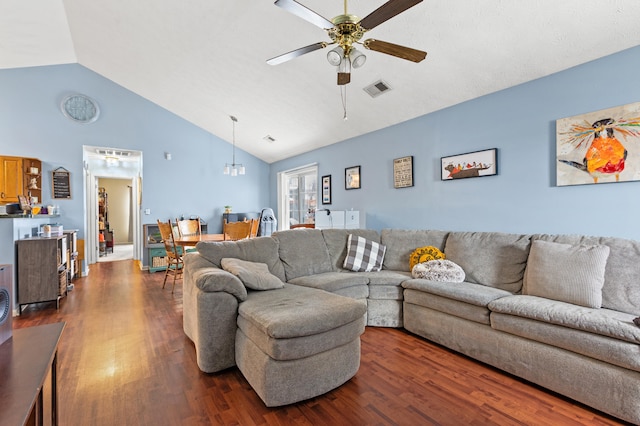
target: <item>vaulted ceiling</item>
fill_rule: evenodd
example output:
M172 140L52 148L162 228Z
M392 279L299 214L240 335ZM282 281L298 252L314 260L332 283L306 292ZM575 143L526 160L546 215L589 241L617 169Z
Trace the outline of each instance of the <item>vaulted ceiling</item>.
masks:
M368 32L366 36L427 51L427 58L418 64L361 48L368 57L364 67L352 71L351 83L346 86L347 120L343 120L344 101L336 80L336 69L325 60L328 47L276 66L267 65L267 59L329 38L323 30L273 4L273 0L102 0L0 0L0 69L70 63L78 63L229 142L232 138L231 114L237 117L236 146L269 163L396 124L452 105L566 69L640 44L640 1L634 0L426 0ZM343 13L343 0L297 0L328 19ZM348 6L349 13L364 17L383 4L385 0L350 0ZM393 89L373 98L362 89L382 79ZM275 141L265 141L267 134Z

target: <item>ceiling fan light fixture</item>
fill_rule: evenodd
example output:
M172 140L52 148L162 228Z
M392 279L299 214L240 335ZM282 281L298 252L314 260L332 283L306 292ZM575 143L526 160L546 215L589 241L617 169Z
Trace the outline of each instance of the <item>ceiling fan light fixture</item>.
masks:
M328 52L327 55L327 59L330 64L334 66L338 66L341 64L343 56L344 56L344 51L342 47L338 46Z
M365 64L367 58L366 57L363 53L359 51L354 47L353 49L352 47L349 57L353 68L359 68Z

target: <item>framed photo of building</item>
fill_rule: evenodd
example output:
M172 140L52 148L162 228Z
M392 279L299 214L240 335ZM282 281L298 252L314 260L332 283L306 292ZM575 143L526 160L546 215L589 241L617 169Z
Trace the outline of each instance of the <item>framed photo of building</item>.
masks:
M324 175L326 176L322 176L322 204L325 205L331 204L331 175Z
M406 156L400 158L394 159L393 166L394 188L400 188L411 187L414 185L413 178L413 156Z
M360 166L354 166L345 169L345 190L356 189L361 189L361 177Z

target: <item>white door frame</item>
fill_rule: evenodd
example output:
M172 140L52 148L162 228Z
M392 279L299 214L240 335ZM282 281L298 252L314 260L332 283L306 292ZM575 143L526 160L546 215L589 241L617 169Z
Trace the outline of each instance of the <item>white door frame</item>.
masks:
M120 176L104 174L96 175L92 169L90 163L85 160L84 164L85 210L84 230L85 242L85 258L87 275L89 272L89 265L96 263L99 256L98 225L98 178L122 178ZM131 184L134 201L131 212L133 219L133 259L139 261L141 266L142 256L144 247L142 239L141 210L142 172L142 157L140 157L140 161L133 177L131 175L122 177L125 179L131 179Z

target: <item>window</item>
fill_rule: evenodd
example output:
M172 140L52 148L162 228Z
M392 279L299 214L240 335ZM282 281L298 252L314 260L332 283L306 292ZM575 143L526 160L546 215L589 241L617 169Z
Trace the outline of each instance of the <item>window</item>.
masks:
M279 211L279 222L281 225L281 229L289 229L291 225L302 223L314 223L318 196L318 174L317 165L311 165L279 173L278 199Z

